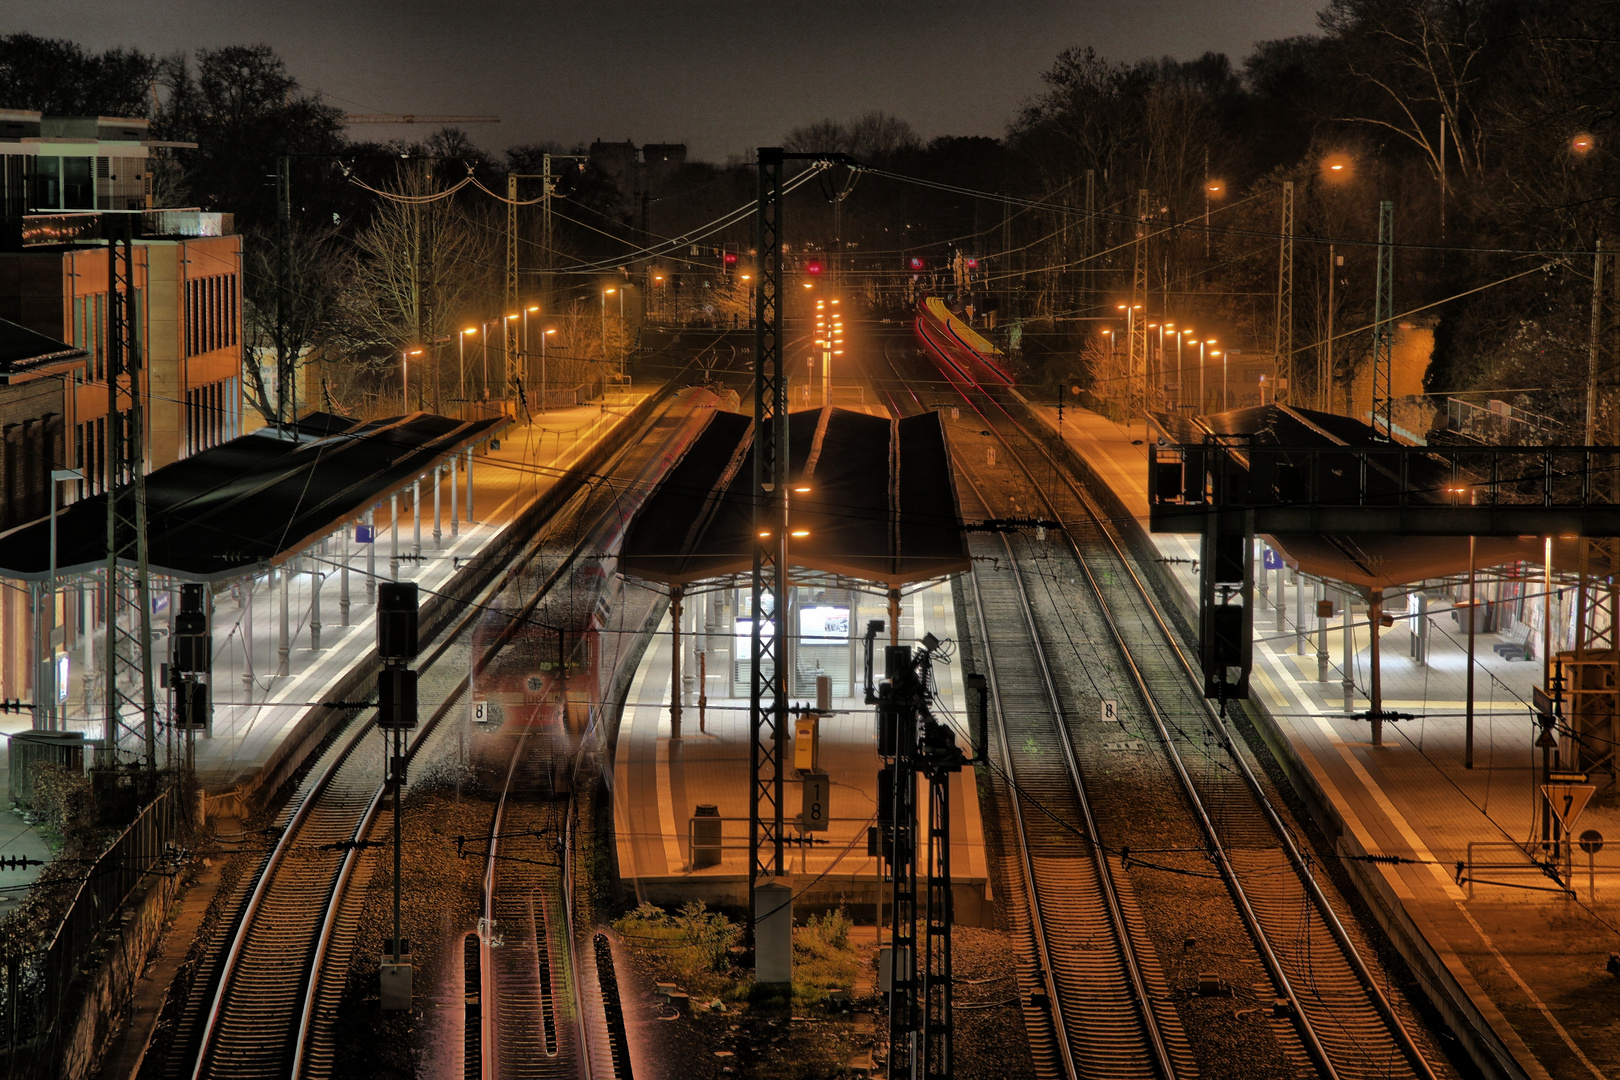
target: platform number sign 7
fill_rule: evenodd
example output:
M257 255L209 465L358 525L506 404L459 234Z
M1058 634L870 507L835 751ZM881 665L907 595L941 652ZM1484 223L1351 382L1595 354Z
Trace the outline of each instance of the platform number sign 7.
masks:
M1100 717L1103 722L1112 722L1117 723L1121 721L1117 710L1117 701L1112 699L1105 699L1101 701Z

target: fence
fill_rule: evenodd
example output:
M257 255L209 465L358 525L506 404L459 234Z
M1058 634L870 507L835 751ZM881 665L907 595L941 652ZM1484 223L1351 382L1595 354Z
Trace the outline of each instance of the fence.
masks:
M73 999L80 974L94 967L92 959L109 927L115 925L126 901L159 867L177 833L176 805L173 794L167 791L150 802L89 869L47 946L35 954L8 957L4 1007L6 1046L13 1076L53 1074L60 1050L59 1039L73 1030L79 1011Z
M1484 406L1456 397L1446 397L1448 429L1488 443L1541 443L1561 441L1565 436L1563 424L1548 416L1512 406L1498 399L1490 399Z

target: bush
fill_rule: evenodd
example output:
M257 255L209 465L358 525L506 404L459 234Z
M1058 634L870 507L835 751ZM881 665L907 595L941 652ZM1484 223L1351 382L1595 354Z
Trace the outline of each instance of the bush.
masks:
M33 793L32 815L54 845L59 847L66 837L86 835L95 825L95 802L90 779L79 770L63 768L49 763L42 762L32 765Z
M829 952L848 949L848 937L854 923L841 905L835 909L818 916L812 915L808 919L802 933L796 936L796 944L818 955L824 955Z
M721 913L709 911L703 902L693 901L683 906L677 914L672 915L655 905L645 903L613 924L615 929L635 945L667 950L673 964L689 974L695 972L724 973L729 967L730 950L741 941L742 928Z

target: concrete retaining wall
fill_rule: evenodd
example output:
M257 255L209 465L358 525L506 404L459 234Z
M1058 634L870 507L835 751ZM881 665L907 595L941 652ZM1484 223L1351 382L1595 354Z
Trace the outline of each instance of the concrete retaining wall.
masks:
M153 949L158 943L179 888L179 878L155 873L144 890L133 899L120 928L106 932L111 940L104 957L75 988L70 1000L76 1005L71 1020L66 1020L57 1041L61 1063L57 1075L64 1080L81 1080L95 1075L119 1019L127 1012L139 978Z

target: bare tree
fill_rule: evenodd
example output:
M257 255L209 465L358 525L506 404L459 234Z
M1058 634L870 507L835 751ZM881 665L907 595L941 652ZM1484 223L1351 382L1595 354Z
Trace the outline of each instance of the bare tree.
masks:
M350 291L359 325L359 340L350 361L357 376L397 367L402 350L423 349L421 361L411 367L420 376L414 396L416 405L443 412L444 403L463 397L460 377L449 381L447 367L456 363L456 337L466 325L496 310L501 232L471 214L438 186L427 160L402 165L394 182L388 186L370 223L355 240L360 256Z
M341 336L346 319L340 299L352 268L352 260L339 245L332 229L312 232L295 227L284 244L278 233L250 232L244 238L244 346L246 354L247 398L270 425L296 420L299 404L296 399L298 372Z

